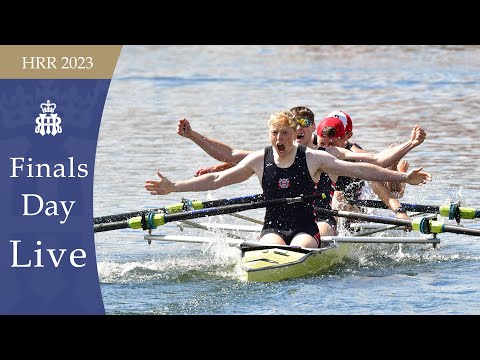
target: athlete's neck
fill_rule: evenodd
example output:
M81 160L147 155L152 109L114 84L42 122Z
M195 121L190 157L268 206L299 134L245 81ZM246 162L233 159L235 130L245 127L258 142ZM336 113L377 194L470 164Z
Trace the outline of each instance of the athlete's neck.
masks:
M294 162L297 151L298 145L294 144L295 145L287 149L283 152L282 153L278 153L274 147L274 160L276 165L281 168L287 168L291 166Z

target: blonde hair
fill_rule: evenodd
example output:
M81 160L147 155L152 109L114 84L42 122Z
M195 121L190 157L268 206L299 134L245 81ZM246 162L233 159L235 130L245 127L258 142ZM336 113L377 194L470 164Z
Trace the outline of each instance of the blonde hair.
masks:
M272 113L269 119L268 123L269 127L278 125L283 126L291 127L293 130L297 130L298 124L295 120L295 118L292 112L287 110L283 110L281 111Z

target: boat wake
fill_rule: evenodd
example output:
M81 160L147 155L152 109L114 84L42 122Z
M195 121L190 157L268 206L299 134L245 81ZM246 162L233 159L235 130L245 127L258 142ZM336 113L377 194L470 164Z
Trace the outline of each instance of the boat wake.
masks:
M221 244L199 246L197 245L191 245L192 251L184 255L174 254L165 254L165 256L158 256L140 261L121 262L105 260L97 263L97 267L100 281L100 283L119 283L146 282L160 280L183 282L189 281L202 280L219 277L237 277L234 269L239 261L240 257L240 250Z

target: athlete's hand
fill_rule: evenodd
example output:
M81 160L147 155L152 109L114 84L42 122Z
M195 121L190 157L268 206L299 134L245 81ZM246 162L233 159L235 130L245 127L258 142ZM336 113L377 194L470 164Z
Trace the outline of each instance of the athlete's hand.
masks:
M407 213L401 212L397 212L396 215L397 218L400 219L411 220ZM411 225L404 225L404 227L403 227L405 232L410 231L414 230L413 229Z
M184 118L183 118L178 121L178 122L176 131L179 135L187 138L191 138L192 136L192 129L188 120Z
M426 133L423 128L422 129L419 125L415 125L411 133L411 140L413 147L415 147L419 145L424 141L426 137Z
M412 170L407 173L407 183L413 185L422 185L432 180L431 174L422 171L421 172L422 168L418 168L413 170Z
M158 170L156 174L160 179L161 180L146 180L144 185L145 189L153 195L165 195L170 193L174 191L175 187L174 183L173 183L168 179L162 175Z

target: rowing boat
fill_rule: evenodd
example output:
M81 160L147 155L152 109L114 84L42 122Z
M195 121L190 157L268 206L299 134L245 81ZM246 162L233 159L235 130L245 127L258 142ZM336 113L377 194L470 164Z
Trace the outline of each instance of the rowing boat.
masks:
M299 277L319 272L337 263L342 262L349 249L345 243L408 243L431 244L435 247L440 241L435 235L446 232L476 236L480 236L480 230L467 227L450 225L436 219L436 215L424 216L412 220L391 218L368 214L319 208L317 211L333 216L371 222L376 224L391 225L385 228L364 231L353 236L323 236L321 248L303 248L285 245L267 244L256 241L248 241L243 237L238 235L238 231L259 232L259 222L255 221L256 226L222 225L223 236L220 243L239 247L242 255L240 261L242 272L241 278L247 281L270 282ZM187 221L189 219L234 213L247 210L309 201L321 195L317 194L284 199L258 200L258 196L235 199L223 199L210 203L196 202L186 201L166 208L161 212L156 211L124 213L117 216L105 216L94 220L94 232L129 228L148 230L150 234L143 236L147 240L181 241L196 243L210 243L217 242L214 238L172 235L152 235L151 231L169 222L181 221L181 228L186 225L206 230L214 230L212 225ZM391 237L368 236L374 233L406 226L420 232L422 236L412 237L395 236ZM456 219L463 216L480 217L480 211L451 206L449 216ZM253 197L253 202L245 203L247 199L251 201ZM220 203L225 205L216 206Z
M183 235L150 235L144 235L144 239L149 241L156 240L179 242L219 244L224 244L241 248L241 254L240 266L242 270L239 277L241 281L256 282L274 282L286 279L302 277L311 274L318 273L342 261L343 256L347 254L347 246L341 244L334 240L324 241L325 246L321 248L306 248L284 245L277 245L267 244L256 241L241 240L234 238L225 237L221 239L216 239L212 237L203 237Z
M323 247L319 248L305 248L290 246L275 245L275 246L265 244L253 246L247 243L241 246L242 254L241 262L242 274L242 279L251 282L274 282L286 279L296 278L314 274L318 274L330 268L336 264L341 264L351 249L347 244L372 243L377 244L381 243L400 244L414 243L419 244L430 244L437 245L441 240L434 236L404 237L369 237L361 238L354 236L324 236L322 240Z
M295 246L268 244L257 241L242 240L237 238L224 237L220 239L211 237L203 237L183 235L150 235L144 235L144 239L150 241L155 240L196 243L223 244L239 247L241 251L241 258L240 263L241 271L240 280L251 282L273 282L316 274L331 268L333 265L342 263L350 250L348 243L398 243L437 244L441 242L436 236L428 235L413 237L386 236L382 237L368 237L360 238L356 236L326 236L322 238L322 248L304 248Z
M424 235L411 237L393 236L371 236L361 237L363 233L358 233L353 236L322 236L322 248L303 248L285 245L272 245L256 242L242 242L237 239L227 240L229 245L239 246L241 250L241 279L250 282L273 282L321 273L335 265L343 262L351 247L345 244L350 243L395 243L404 244L408 243L429 244L437 245L440 241L435 235ZM262 226L200 222L180 221L176 224L182 231L184 227L193 227L211 231L260 232ZM389 229L385 224L355 223L355 229L378 229L384 231ZM159 239L155 236L149 236L148 239Z
M336 263L341 262L343 257L346 253L347 246L342 246L332 241L330 244L324 247L311 249L288 246L241 246L242 254L241 263L242 273L241 277L243 281L254 282L274 282L282 280L303 277L312 274L317 274L324 270L331 268Z

